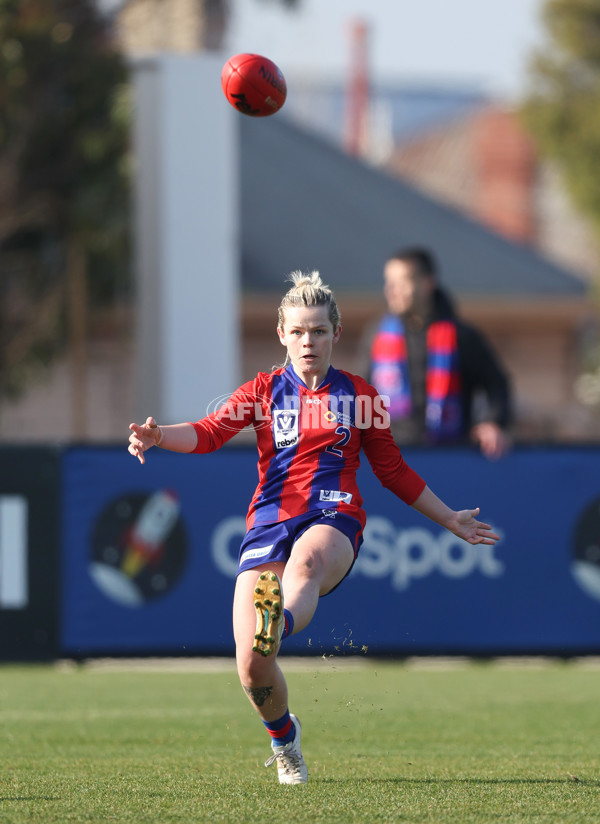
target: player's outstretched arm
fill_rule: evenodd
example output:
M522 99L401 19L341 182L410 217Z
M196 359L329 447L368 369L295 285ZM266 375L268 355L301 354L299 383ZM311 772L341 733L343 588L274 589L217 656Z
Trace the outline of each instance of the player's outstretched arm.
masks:
M412 505L415 509L436 523L444 527L457 536L472 544L495 544L501 536L492 531L491 525L479 521L475 518L479 513L479 508L456 511L451 509L426 486Z
M192 452L197 444L197 436L194 427L188 423L183 423L165 426L159 426L151 415L142 426L132 422L129 427L130 431L128 451L137 458L143 465L145 461L145 452L153 446L158 446L172 451L186 453Z

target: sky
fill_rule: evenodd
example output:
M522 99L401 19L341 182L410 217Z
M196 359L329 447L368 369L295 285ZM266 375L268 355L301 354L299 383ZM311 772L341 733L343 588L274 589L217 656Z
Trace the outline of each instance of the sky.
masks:
M231 0L232 14L225 47L230 53L255 52L270 57L288 76L301 73L311 76L327 75L342 80L347 74L350 57L349 23L355 19L363 19L369 26L369 64L372 78L417 82L440 82L452 85L470 85L506 101L519 99L526 87L527 62L534 47L542 42L543 29L540 20L540 12L545 0L300 0L300 10L294 11L282 7L273 0Z

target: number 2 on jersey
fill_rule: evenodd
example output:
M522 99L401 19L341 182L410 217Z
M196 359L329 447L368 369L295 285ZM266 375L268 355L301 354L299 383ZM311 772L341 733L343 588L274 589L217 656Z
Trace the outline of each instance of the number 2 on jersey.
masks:
M344 426L338 426L334 432L342 437L334 444L331 444L326 447L325 451L329 452L338 456L339 457L343 457L343 453L341 448L347 444L351 436L351 432L349 428Z

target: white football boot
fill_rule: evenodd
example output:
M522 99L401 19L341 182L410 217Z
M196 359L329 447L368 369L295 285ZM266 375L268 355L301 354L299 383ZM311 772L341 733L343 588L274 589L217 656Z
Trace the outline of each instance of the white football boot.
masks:
M295 738L290 742L282 746L272 746L273 754L265 763L265 767L268 767L277 760L278 775L280 784L303 784L308 782L308 770L301 751L301 726L296 716L290 713L290 717L295 726Z

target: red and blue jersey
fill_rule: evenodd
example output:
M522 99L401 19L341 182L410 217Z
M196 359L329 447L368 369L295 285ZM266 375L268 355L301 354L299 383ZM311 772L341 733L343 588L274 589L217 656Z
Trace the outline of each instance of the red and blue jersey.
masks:
M364 528L366 517L356 479L362 449L380 482L408 504L412 504L425 488L425 481L406 464L390 432L388 414L376 389L360 377L331 367L321 385L315 390L308 389L290 365L268 373L261 373L237 389L226 403L205 418L193 423L198 440L195 452L204 453L216 450L248 425L255 428L259 455L258 466L259 480L247 514L247 528L278 522L317 510L335 510L356 518Z

